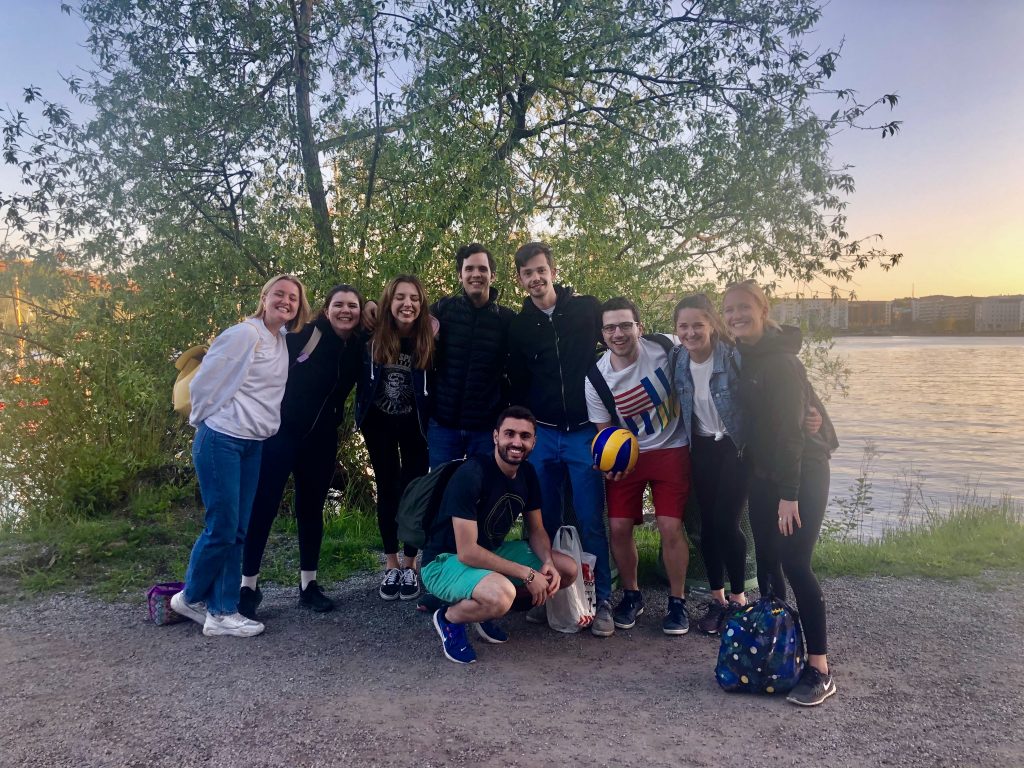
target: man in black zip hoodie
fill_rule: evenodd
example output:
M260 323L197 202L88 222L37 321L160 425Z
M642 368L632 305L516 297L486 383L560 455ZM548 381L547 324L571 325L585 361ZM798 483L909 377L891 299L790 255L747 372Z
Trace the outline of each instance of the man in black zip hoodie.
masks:
M493 427L496 417L507 405L508 396L506 374L508 329L515 312L498 304L498 291L492 287L495 277L495 263L490 253L479 242L459 247L456 256L457 271L462 289L458 294L440 300L431 306L431 315L440 322L435 351L434 401L427 437L431 469L451 460L482 453L493 453Z
M615 633L610 604L611 584L608 543L604 519L604 477L594 469L590 445L596 432L588 417L584 386L587 372L594 363L597 344L601 337L601 313L599 301L593 296L575 294L571 288L554 283L557 273L549 246L541 242L523 244L514 256L519 284L529 293L520 313L512 321L509 333L509 376L512 403L530 408L537 420L537 444L530 458L540 481L544 526L552 538L562 522L563 483L567 477L571 484L573 501L583 548L596 556L595 583L598 607L591 633L604 637Z

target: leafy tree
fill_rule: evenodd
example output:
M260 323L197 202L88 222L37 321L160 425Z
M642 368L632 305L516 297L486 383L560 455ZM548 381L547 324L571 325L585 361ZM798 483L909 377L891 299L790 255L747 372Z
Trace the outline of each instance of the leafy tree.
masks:
M873 260L889 267L900 259L848 235L844 210L854 180L830 158L830 138L839 130L866 128L894 134L899 122L868 123L871 109L897 104L893 94L863 103L853 91L831 86L840 53L808 50L802 40L822 14L814 0L695 0L688 2L577 0L528 3L507 0L83 0L66 8L88 24L92 69L67 81L90 116L76 123L70 109L27 87L24 109L2 115L4 161L19 168L24 183L17 192L0 192L0 215L18 238L8 240L9 259L33 259L42 272L71 268L104 274L120 294L106 305L126 308L134 330L123 345L158 392L164 386L168 357L239 318L266 277L279 270L300 272L316 296L337 279L356 280L371 294L400 269L420 272L433 296L454 289L454 247L471 239L488 243L501 260L504 288L512 284L508 255L525 239L541 236L553 242L565 280L601 296L624 292L659 313L674 292L740 275L843 281ZM88 339L102 340L115 315L95 314L91 296L62 317L43 314L17 334L43 343L88 317ZM64 343L46 359L72 359L75 350ZM838 108L817 114L830 98Z

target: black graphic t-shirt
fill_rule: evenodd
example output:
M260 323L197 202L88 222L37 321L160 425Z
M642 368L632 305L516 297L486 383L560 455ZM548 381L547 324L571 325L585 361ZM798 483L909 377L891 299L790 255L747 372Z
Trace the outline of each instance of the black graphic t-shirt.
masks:
M478 545L492 552L501 545L515 522L524 512L540 508L540 490L535 469L527 462L521 463L515 478L509 478L500 470L492 453L470 458L457 470L449 481L438 514L430 531L424 552L423 563L428 563L441 553L457 553L452 517L476 521L478 525Z
M412 379L413 343L411 339L403 338L397 363L382 366L381 374L382 380L374 404L383 413L395 416L403 416L412 413L414 406L414 397Z

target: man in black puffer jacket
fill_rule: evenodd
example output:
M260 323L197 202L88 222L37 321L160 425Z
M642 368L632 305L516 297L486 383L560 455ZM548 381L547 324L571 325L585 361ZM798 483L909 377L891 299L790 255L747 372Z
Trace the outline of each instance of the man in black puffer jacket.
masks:
M518 282L529 294L519 315L512 320L509 336L509 375L512 404L528 406L537 419L536 446L529 460L536 470L541 488L543 521L551 539L562 522L562 495L564 479L568 476L583 549L598 557L594 575L598 604L597 615L591 627L592 634L604 637L615 633L610 607L611 583L608 542L604 518L604 476L594 469L590 446L596 432L589 420L584 387L587 372L596 360L596 346L601 337L601 308L596 297L575 294L571 288L554 283L557 273L549 246L537 241L522 246L515 255Z
M458 295L442 299L433 304L430 311L440 324L436 342L435 361L434 401L427 437L431 469L456 458L493 451L492 431L497 415L506 407L508 399L506 373L508 329L515 312L498 304L498 291L492 287L495 276L495 265L491 254L478 242L458 248L456 255L457 270L462 290Z

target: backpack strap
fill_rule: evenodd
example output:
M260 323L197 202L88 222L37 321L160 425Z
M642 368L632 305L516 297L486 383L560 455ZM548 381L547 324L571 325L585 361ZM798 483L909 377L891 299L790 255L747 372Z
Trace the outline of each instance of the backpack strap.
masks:
M312 354L319 342L322 336L322 333L318 327L314 326L313 330L309 339L300 352L296 360L296 364L303 362Z
M587 372L587 378L591 383L609 414L614 425L621 426L621 420L616 409L615 404L614 397L606 381L598 368L595 362Z
M652 333L648 334L643 334L641 338L658 344L667 354L671 356L673 351L676 347L666 335L659 333Z

